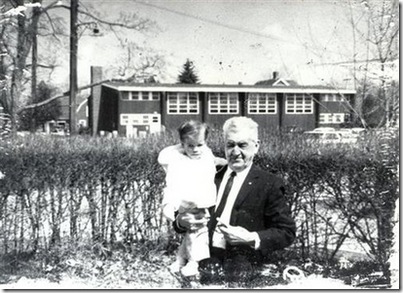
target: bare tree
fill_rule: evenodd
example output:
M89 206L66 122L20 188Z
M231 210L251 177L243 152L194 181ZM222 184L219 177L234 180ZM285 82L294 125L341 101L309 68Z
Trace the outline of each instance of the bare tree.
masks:
M395 91L390 90L393 85L393 71L398 71L397 64L399 53L398 37L399 31L399 12L398 1L390 1L384 0L381 2L377 1L369 2L365 2L365 7L368 12L368 16L367 20L370 28L368 42L374 45L374 54L379 61L378 68L372 71L372 78L380 82L380 98L383 102L385 111L384 120L385 125L390 126L392 122L397 122L398 108L398 97Z
M162 69L165 64L164 58L159 53L146 48L132 42L121 43L122 48L126 52L118 57L116 61L117 66L112 66L108 75L118 77L122 80L139 82L152 79L158 75L163 75Z
M64 24L61 18L50 12L55 9L65 9L70 10L69 6L62 4L58 0L43 7L41 0L33 0L31 4L21 0L16 1L8 0L3 7L4 15L0 32L0 49L2 53L0 60L0 81L2 89L0 104L11 117L13 131L16 130L17 114L27 109L42 105L67 94L58 95L40 103L27 103L27 94L26 83L28 76L31 84L31 99L35 98L35 93L38 68L52 70L56 67L55 60L49 62L50 56L38 51L38 35L42 38L51 37L55 43L62 47L61 39L66 38ZM78 11L78 24L81 36L89 33L93 34L102 30L115 35L121 43L125 32L129 30L143 33L151 29L156 24L149 20L141 18L133 13L122 13L117 20L109 20L107 16L102 15L93 7L81 5ZM145 61L141 60L135 70L143 70L156 64L162 56L148 56ZM32 64L28 63L30 53ZM83 86L87 88L91 86Z
M320 60L312 65L330 69L345 67L351 74L354 88L357 92L354 103L350 104L355 115L355 120L366 126L366 117L370 116L372 112L383 113L378 126L391 124L398 121L399 113L398 90L399 22L399 2L394 0L347 0L334 3L344 8L346 19L351 29L344 29L340 35L338 28L339 18L335 23L333 31L329 35L329 39L314 39L313 35L310 43L301 40L305 50ZM334 44L342 44L339 52L329 50L328 45L331 39ZM378 103L370 103L372 107L368 107L366 100L376 98ZM340 82L331 82L331 86L336 89L341 87ZM339 61L332 60L332 56L337 56ZM311 29L309 23L307 28Z
M398 44L399 24L399 12L398 1L391 0L373 1L375 0L363 1L349 1L349 19L352 30L353 41L352 46L352 60L348 62L351 68L354 79L354 84L358 92L355 103L355 108L357 113L362 120L369 117L374 112L382 113L382 117L379 121L378 126L384 125L388 126L398 121L399 111L398 85L396 80L398 69L398 64L399 48ZM365 101L371 98L377 100L370 108ZM359 44L364 45L359 49ZM367 107L363 107L366 103Z

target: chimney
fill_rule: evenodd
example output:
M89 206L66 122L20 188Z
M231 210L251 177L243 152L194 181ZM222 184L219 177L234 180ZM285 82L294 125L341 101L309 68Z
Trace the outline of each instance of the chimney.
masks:
M278 79L278 75L279 75L278 71L273 71L273 80L277 80Z
M240 81L239 80L238 85L242 85L242 82Z
M99 85L91 87L91 94L89 104L88 103L89 109L89 115L88 119L89 125L91 129L92 135L96 135L98 131L99 117L99 113L101 98L101 85ZM102 81L102 67L98 66L91 66L91 83L94 83Z

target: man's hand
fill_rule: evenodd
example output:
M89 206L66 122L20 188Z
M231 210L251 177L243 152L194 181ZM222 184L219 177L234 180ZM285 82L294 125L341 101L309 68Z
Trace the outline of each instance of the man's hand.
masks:
M219 225L217 226L223 234L227 242L231 244L232 245L248 245L253 247L256 239L254 233L249 231L243 227L237 226L223 225Z
M176 219L178 225L183 228L189 231L195 231L200 229L206 226L209 220L209 218L205 216L203 211L201 211L197 213L184 212L186 213L179 213Z

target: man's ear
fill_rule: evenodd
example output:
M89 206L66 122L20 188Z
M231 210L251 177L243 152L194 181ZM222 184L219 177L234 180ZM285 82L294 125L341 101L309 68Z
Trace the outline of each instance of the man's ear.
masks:
M257 140L255 144L256 150L256 154L258 152L260 145L260 140Z

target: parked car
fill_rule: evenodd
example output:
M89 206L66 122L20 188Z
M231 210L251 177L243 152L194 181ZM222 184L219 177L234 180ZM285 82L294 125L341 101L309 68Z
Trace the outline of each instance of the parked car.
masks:
M336 131L335 128L329 127L318 127L313 130L309 131L305 131L305 133L325 133L332 132Z
M346 132L338 131L339 134L340 132L341 138L341 143L350 143L352 144L357 143L359 136L359 135L352 132Z
M50 134L56 136L65 136L69 135L64 129L58 128L54 128L51 132Z
M364 128L351 128L351 130L354 134L358 134L359 135L365 133L366 129Z
M356 135L364 133L366 129L364 128L341 128L336 131L338 131L344 133L345 133L358 134Z
M336 130L333 128L318 128L311 131L305 131L304 133L307 137L308 142L314 142L324 144L335 144L339 143L346 144L352 144L356 143L358 139L358 135L352 133L352 131L345 131L347 130L342 131Z

